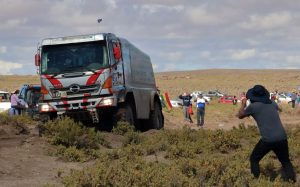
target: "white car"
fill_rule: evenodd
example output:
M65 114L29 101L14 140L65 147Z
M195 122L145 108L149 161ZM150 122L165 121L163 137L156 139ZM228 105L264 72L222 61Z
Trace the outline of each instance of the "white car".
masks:
M10 95L9 93L4 91L0 91L0 98L1 96L0 101L0 113L3 112L7 111L11 108L11 104L9 100L9 95Z
M182 101L178 100L170 100L170 102L173 108L174 106L174 108L181 107L183 104L182 105Z
M291 99L292 101L291 97L283 93L279 93L281 94L278 94L277 99L278 97L278 102L281 103L289 103L287 104L291 103ZM276 94L271 92L270 95L270 99L272 99L272 95L273 96Z
M279 99L279 102L283 103L287 103L291 102L292 99L290 99L292 98L284 94L279 94L278 101Z
M200 91L195 91L191 93L191 95L193 98L193 100L197 98L198 95L203 94L203 98L207 100L209 103L211 101L211 97L204 95L204 92Z

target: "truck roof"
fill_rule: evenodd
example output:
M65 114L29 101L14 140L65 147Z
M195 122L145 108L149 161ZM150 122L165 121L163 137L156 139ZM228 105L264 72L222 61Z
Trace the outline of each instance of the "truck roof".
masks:
M112 33L97 33L95 34L79 35L73 36L69 36L53 38L49 38L42 40L41 46L48 45L55 45L71 43L80 43L84 42L99 41L104 40L107 34L108 35Z

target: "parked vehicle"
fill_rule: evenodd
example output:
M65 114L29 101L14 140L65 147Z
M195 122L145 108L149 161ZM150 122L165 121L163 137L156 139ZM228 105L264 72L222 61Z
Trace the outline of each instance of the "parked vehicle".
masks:
M19 101L22 107L21 112L21 113L26 114L32 117L37 114L38 114L38 105L41 95L41 86L39 85L33 85L23 84L25 85L21 86L20 91L18 97L19 97Z
M96 34L44 39L41 43L39 50L35 57L36 65L39 71L41 82L41 101L39 105L39 112L47 119L52 119L59 115L68 115L81 121L90 120L95 123L111 120L114 123L125 120L139 128L143 125L147 128L154 128L159 129L163 127L164 121L160 99L156 85L151 61L149 56L141 51L128 41L126 39L120 38L110 33Z
M177 107L182 107L183 106L182 101L183 100L170 100L172 107L179 108Z
M204 96L215 97L222 97L225 95L220 92L216 90L217 91L208 91L208 92L203 94Z
M192 97L197 97L199 95L205 93L202 91L193 91L191 94Z
M278 100L280 101L278 102L284 103L288 103L292 101L291 97L288 96L284 94L279 94Z
M291 99L292 101L291 97L286 94L282 93L280 93L279 95L278 93L277 99L279 103L289 103L287 104L291 103ZM270 97L271 99L274 94L275 96L275 93L270 93Z
M4 91L0 91L0 113L3 112L4 112L8 111L11 107L10 99L8 98L10 98L10 94L8 92Z
M198 95L202 94L204 99L205 99L209 102L210 102L212 98L211 97L206 95L204 92L200 91L195 91L191 93L191 95L193 98L193 100L197 98Z
M223 96L219 98L218 103L231 104L233 104L234 96L229 95L227 96Z

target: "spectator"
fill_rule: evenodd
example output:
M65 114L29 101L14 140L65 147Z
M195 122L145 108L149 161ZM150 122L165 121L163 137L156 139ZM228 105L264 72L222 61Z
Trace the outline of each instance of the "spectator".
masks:
M298 108L300 104L300 93L298 93L296 97L296 98L295 104Z
M190 108L192 104L191 101L192 97L189 93L188 95L186 92L181 95L179 95L179 99L182 99L183 101L183 111L185 120L191 122L189 123L193 123L193 122L190 115L189 110L189 106Z
M295 104L296 102L297 96L295 92L294 91L291 95L292 108L295 108Z
M19 90L14 90L16 91L12 94L10 99L12 111L12 115L20 115L21 113L21 111L19 110L21 110L19 102L18 93L19 95Z
M234 106L235 105L237 104L237 98L234 94L233 99L232 101Z
M246 95L247 98L250 99L251 104L246 108L246 99L242 100L242 104L240 109L237 115L240 119L251 115L255 120L259 129L261 135L261 139L259 141L256 145L250 157L250 161L251 171L254 176L258 178L260 174L259 162L266 154L272 150L274 152L281 163L284 172L283 179L286 181L291 180L295 182L296 181L293 166L289 158L289 152L286 132L283 127L278 113L279 107L275 102L270 100L269 92L261 85L255 85L253 88L249 89Z
M205 99L204 99L202 94L200 94L196 97L198 98L194 101L196 101L197 111L197 126L202 127L203 127L204 123L205 109L206 103L207 103L209 102Z

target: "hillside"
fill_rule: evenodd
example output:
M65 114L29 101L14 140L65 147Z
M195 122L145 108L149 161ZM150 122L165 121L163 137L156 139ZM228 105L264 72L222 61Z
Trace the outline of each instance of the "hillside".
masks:
M199 70L191 71L155 73L157 86L163 91L166 91L170 93L171 97L177 97L178 94L184 91L203 90L213 90L217 89L229 94L236 94L246 90L256 84L263 84L271 91L275 90L284 91L292 91L293 89L297 89L300 84L300 70L241 70L219 69L213 69L209 70ZM13 90L19 88L23 84L37 84L40 82L38 76L34 75L23 76L13 75L0 75L0 90Z
M157 84L162 91L169 92L170 96L174 98L184 91L191 92L195 90L205 91L210 90L220 90L220 91L228 94L237 95L243 91L247 91L251 87L256 84L262 84L270 91L278 90L279 91L291 91L298 88L300 84L300 70L225 70L213 69L211 70L199 70L193 71L171 72L157 73L156 78Z

